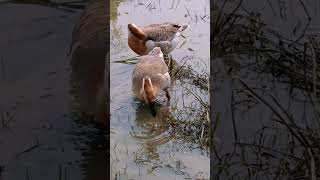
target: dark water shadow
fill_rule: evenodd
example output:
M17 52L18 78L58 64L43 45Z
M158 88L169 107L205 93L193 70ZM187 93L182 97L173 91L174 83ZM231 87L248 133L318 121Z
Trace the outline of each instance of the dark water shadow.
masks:
M1 2L0 3L9 3L22 4L26 4L44 6L54 8L68 12L76 12L79 10L81 10L86 7L86 3L90 1L88 0L77 0L73 1L73 0L62 2L58 2L46 0L5 0Z
M145 104L141 103L137 103L136 114L135 124L134 128L131 133L133 137L140 139L151 139L160 135L168 130L169 126L166 122L166 118L170 116L169 108L167 105L161 104L158 101L155 106L156 112L156 117L153 117L150 110L149 106Z
M279 16L269 14L268 10L261 9L258 4L248 4L248 1L240 1L231 3L224 1L219 4L219 10L214 18L216 22L213 29L212 44L216 47L211 60L214 65L212 69L213 77L212 81L214 101L212 115L213 126L212 149L211 176L216 179L230 179L234 178L253 179L308 179L319 175L318 165L320 161L319 156L319 94L319 87L316 79L319 77L319 40L316 33L312 34L309 30L310 4L302 1L293 2L296 13L306 18L305 25L298 28L297 32L291 32L289 27L299 21L292 16L286 16L284 12L289 10L283 6L285 1L277 2L274 6L280 9ZM281 21L281 28L273 26Z
M74 133L73 134L83 138L86 147L80 149L84 158L81 162L81 168L85 179L92 180L109 179L108 174L108 163L109 165L108 156L109 148L108 144L109 132L109 83L109 73L106 66L108 55L109 30L107 21L108 17L107 0L92 0L84 10L78 22L74 28L72 36L71 52L71 63L72 71L70 75L71 94L74 98L74 113L76 114L74 119L80 127L86 129L93 126L93 131L86 130Z
M106 62L108 50L108 29L106 19L108 18L107 13L107 1L103 0L97 0L91 2L84 10L83 14L80 18L79 23L75 26L72 37L72 52L71 67L72 65L71 79L70 83L72 87L71 93L74 97L77 105L78 103L80 112L86 115L92 116L99 122L106 125L109 120L109 98L107 91L109 88L109 73L106 73Z
M108 130L102 128L100 123L92 123L92 119L83 117L85 116L78 116L75 114L72 118L76 123L77 128L70 134L77 137L73 140L76 150L80 151L83 158L80 160L79 164L83 178L83 180L104 180L108 179L108 160L109 152L108 154L109 149L108 142Z
M8 45L4 41L5 55L0 66L5 65L5 79L0 83L1 91L4 83L6 88L1 97L0 119L2 123L0 127L1 136L0 145L1 152L0 177L6 180L25 179L88 179L93 180L108 179L108 129L104 126L108 125L108 116L109 112L107 91L109 87L107 82L109 76L105 73L108 45L108 39L107 6L107 1L97 1L89 3L75 28L73 35L73 45L72 57L66 57L73 23L76 13L60 11L63 5L59 6L58 10L42 6L40 2L25 3L19 4L15 3L1 4L3 18L10 17L9 22L3 21L3 25L8 32L18 32L9 34ZM75 100L70 109L70 94ZM69 7L69 9L80 10L86 3L78 8ZM14 111L5 112L14 105ZM7 34L3 29L2 37ZM79 106L84 107L81 113ZM68 93L71 85L72 93ZM7 133L11 127L12 133ZM71 75L69 72L71 63Z

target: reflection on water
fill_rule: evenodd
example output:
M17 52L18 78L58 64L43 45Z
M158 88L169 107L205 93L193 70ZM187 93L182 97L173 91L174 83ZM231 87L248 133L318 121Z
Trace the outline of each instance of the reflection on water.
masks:
M71 65L72 69L70 81L72 88L72 94L80 107L80 120L84 120L85 123L93 123L89 120L96 120L99 124L104 126L104 128L98 127L91 135L87 132L81 136L89 137L93 140L86 143L88 146L86 151L82 151L85 160L81 164L84 179L92 180L93 179L107 179L107 152L108 148L106 135L109 127L107 126L109 121L109 97L106 92L108 87L106 82L109 80L109 75L106 71L106 66L108 34L108 25L105 20L108 18L107 5L107 0L96 0L90 2L85 9L80 19L74 28L72 36L72 54ZM94 119L86 119L92 115ZM103 129L107 127L107 131Z
M157 104L156 107L156 112L158 112L157 116L154 119L152 116L147 105L140 103L136 106L138 106L136 110L136 118L135 125L132 127L131 132L133 137L143 139L148 139L156 137L160 135L167 130L168 130L169 126L165 121L166 117L169 116L169 107L163 105Z
M100 122L106 125L108 113L107 110L109 110L106 89L106 76L105 69L107 50L107 24L104 20L108 18L106 9L107 7L106 1L102 0L96 0L87 7L75 28L73 32L73 48L71 65L72 65L71 83L73 86L75 97L80 107L80 111L88 115L92 115Z
M207 80L203 74L208 74L209 58L209 3L205 1L157 1L115 0L111 2L111 37L110 44L111 62L110 66L111 82L111 135L110 139L111 163L111 179L165 179L184 178L209 178L209 152L205 145L202 146L198 139L201 136L186 132L191 128L190 132L201 131L207 136L206 128L199 123L199 127L194 125L198 116L196 112L202 108L201 104L196 97L208 103ZM131 77L133 69L133 63L138 62L129 59L137 55L127 45L127 24L134 23L138 26L142 27L152 23L167 22L167 21L190 25L191 27L183 33L186 38L182 39L177 49L172 52L173 61L171 74L173 81L170 91L172 98L170 105L166 100L165 93L161 92L156 104L157 117L153 118L148 107L135 99L131 90Z
M222 2L216 6L224 13L216 13L216 20L213 43L216 49L213 54L214 94L213 116L216 131L215 132L212 165L214 178L228 179L236 177L240 179L310 179L320 175L317 168L320 161L318 156L320 151L319 144L319 94L319 87L318 80L320 72L319 68L319 31L315 32L311 28L319 28L319 22L311 19L317 19L319 10L313 9L316 1L249 1L228 2L223 6Z
M43 4L39 1L40 6L35 3L26 4L22 3L17 4L8 2L0 4L0 24L1 28L0 39L5 40L0 42L0 57L4 57L0 68L5 70L5 79L2 70L0 74L0 118L1 122L0 129L0 154L1 180L13 180L30 179L34 180L75 179L108 179L106 174L107 164L106 159L107 155L106 130L100 126L85 118L79 112L76 104L80 102L74 102L74 95L96 96L96 90L102 87L104 76L101 70L91 66L87 66L99 72L95 74L90 73L79 65L88 65L85 60L89 60L97 66L103 66L105 55L89 53L81 48L81 43L74 49L72 57L72 67L70 63L71 57L67 56L71 41L73 26L78 22L82 11L79 7L85 7L88 3L80 1L76 7L62 5L58 7L49 4ZM93 34L89 33L87 36L81 35L89 47L95 45L103 47L98 41L90 45L89 40ZM77 94L70 94L71 83L77 82L80 90ZM100 10L96 15L104 18L108 13ZM89 102L88 110L93 107L94 102ZM102 23L103 28L107 30L106 23ZM86 98L81 97L84 102L88 102ZM79 34L91 31L87 29ZM97 105L105 110L104 105ZM96 31L98 27L91 27ZM103 40L104 36L97 36ZM87 73L87 77L80 73ZM78 3L70 2L69 5ZM88 79L93 81L88 84ZM92 90L87 86L93 86ZM73 93L78 89L73 89Z
M82 119L72 118L81 122L77 124L77 131L71 132L76 138L73 139L73 141L76 145L76 149L80 151L82 158L79 164L82 176L81 179L86 180L103 180L108 179L107 166L107 158L108 154L107 149L108 149L107 142L108 144L107 135L107 131L98 126L88 123L88 119L83 119L83 117L79 117Z

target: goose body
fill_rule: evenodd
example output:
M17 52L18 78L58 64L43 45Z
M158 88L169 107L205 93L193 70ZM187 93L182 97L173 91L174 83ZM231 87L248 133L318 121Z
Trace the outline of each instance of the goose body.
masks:
M155 116L154 104L158 93L162 90L166 91L166 96L170 101L170 95L168 89L170 87L170 83L171 79L168 71L168 67L165 62L163 56L163 54L160 47L156 47L150 51L148 55L142 56L139 62L135 67L132 76L132 84L133 92L137 98L141 101L146 103L150 105L151 111L154 116Z
M160 47L162 52L166 55L173 51L179 43L181 32L188 28L190 25L179 25L174 23L166 22L167 23L152 24L140 29L136 25L132 24L128 24L128 44L131 49L136 53L140 55L146 55L155 47Z

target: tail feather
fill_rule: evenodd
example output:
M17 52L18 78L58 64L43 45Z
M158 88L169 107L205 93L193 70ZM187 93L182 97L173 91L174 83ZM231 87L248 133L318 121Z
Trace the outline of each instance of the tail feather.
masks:
M189 28L191 26L189 25L183 25L182 28L181 32Z
M175 49L179 43L180 39L181 33L184 29L185 28L186 28L185 26L181 26L172 38L171 41L171 50Z
M182 32L191 26L189 25L182 25L184 26L180 26L180 28L179 28L174 36L177 37L181 35L181 31Z
M135 36L139 39L144 40L146 39L146 34L139 28L133 24L128 24L128 30Z

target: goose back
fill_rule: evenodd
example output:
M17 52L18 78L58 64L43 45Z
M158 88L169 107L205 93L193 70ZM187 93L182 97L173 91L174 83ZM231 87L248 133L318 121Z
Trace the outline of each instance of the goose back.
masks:
M145 76L149 76L153 85L154 89L155 87L156 92L162 89L165 84L166 84L164 79L160 76L157 74L164 74L168 72L168 68L162 57L156 57L148 55L147 56L143 56L140 62L136 65L132 75L133 87L134 95L135 93L138 97L142 87L142 83L143 79Z
M166 22L167 23L156 24L152 24L147 26L142 29L144 31L147 36L147 40L160 41L168 41L172 40L172 39L179 29L179 28L183 27L181 31L185 30L188 27L186 26L182 26L174 23Z

